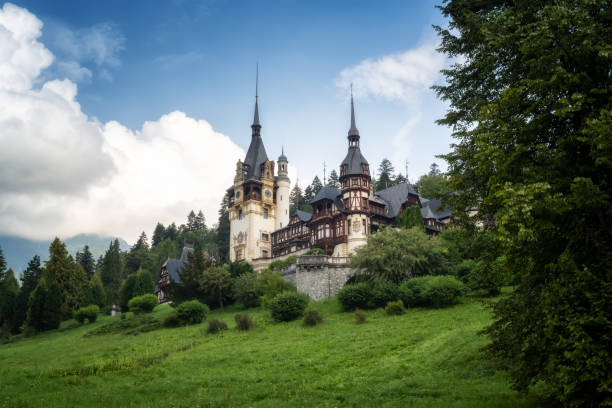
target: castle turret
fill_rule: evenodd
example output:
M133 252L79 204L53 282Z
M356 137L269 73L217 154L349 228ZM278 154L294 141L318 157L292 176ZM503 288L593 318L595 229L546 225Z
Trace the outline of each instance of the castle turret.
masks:
M350 128L348 132L348 152L340 167L340 175L339 179L342 189L342 198L344 209L347 214L347 220L346 231L348 232L347 245L348 254L352 253L356 247L363 245L367 242L367 236L370 227L369 208L369 201L371 181L368 162L361 153L359 144L360 142L360 136L355 121L354 104L352 92L351 93L351 121Z
M281 154L277 162L278 166L278 170L276 198L277 215L276 220L276 230L287 226L289 222L289 209L290 205L289 201L290 189L290 180L288 176L288 160L284 153L284 147Z

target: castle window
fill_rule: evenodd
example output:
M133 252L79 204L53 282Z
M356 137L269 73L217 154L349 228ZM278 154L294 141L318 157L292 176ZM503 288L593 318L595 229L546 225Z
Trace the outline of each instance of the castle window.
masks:
M366 231L366 220L364 220L366 219L362 220L362 231L365 235Z
M359 184L358 179L359 178L353 178L352 181L352 185L357 185Z
M263 250L262 253L262 257L264 258L268 258L268 252L267 250Z
M268 210L266 207L263 212L263 215L264 219L267 219L269 214L268 215Z
M269 241L269 234L265 233L262 233L262 239L261 237L262 241Z
M239 220L242 220L243 216L242 209L240 209L239 212Z
M351 220L349 220L347 222L348 232L349 236L351 233Z

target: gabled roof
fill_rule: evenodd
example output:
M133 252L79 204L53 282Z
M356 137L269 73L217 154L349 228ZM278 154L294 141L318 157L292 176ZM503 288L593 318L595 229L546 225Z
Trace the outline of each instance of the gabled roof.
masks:
M180 273L183 267L183 262L178 259L168 258L162 267L163 268L165 267L172 282L179 283L183 283L180 277Z
M431 200L424 198L421 199L422 206L430 209L434 214L436 219L440 220L448 218L451 216L451 212L450 208L442 206L441 200Z
M408 183L400 183L400 184L393 186L381 191L377 192L376 195L385 201L388 205L388 217L396 217L399 213L403 204L405 203L408 196L410 194L418 196L418 194L415 190L413 186Z
M297 210L296 213L296 214L300 220L301 221L305 222L309 221L312 217L312 214L301 210Z
M427 219L437 219L437 218L433 212L429 207L425 206L420 209L420 210L422 218Z

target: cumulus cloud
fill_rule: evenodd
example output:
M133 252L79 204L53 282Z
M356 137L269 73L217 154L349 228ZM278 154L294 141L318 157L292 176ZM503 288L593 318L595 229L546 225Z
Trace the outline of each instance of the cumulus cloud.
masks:
M0 232L29 238L46 239L55 235L67 237L80 233L98 233L121 236L133 241L142 230L150 232L156 222L181 222L191 209L202 209L210 224L216 221L218 208L226 188L231 185L236 162L245 152L227 137L215 131L207 121L190 118L178 111L144 124L140 130L134 131L115 121L102 124L83 113L77 99L77 85L68 79L46 81L38 90L32 87L43 69L53 62L53 56L39 40L42 22L23 8L8 4L0 10L0 139Z
M429 40L418 47L404 52L388 55L375 59L367 59L354 66L342 70L335 84L346 89L353 83L355 96L364 98L371 96L388 100L396 100L408 102L416 98L417 99L432 86L439 77L439 72L445 63L445 57L436 51L436 43Z

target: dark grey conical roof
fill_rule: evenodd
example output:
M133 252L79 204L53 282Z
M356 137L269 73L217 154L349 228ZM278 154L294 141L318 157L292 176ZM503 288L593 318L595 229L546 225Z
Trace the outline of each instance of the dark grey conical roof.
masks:
M353 98L351 94L351 125L348 134L348 138L350 142L357 142L355 143L349 143L349 148L346 157L341 163L341 167L345 165L347 166L346 175L359 175L364 174L363 167L362 165L368 165L368 163L364 156L361 154L358 142L360 138L358 129L356 128Z
M256 93L256 99L254 117L252 127L252 139L244 161L244 164L248 166L247 179L259 179L261 176L261 170L262 164L266 162L268 158L263 142L260 131L261 129L261 125L259 121L258 104L258 98Z

